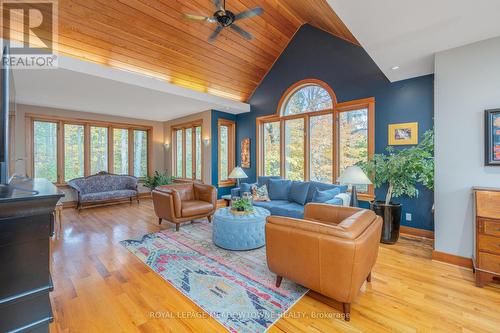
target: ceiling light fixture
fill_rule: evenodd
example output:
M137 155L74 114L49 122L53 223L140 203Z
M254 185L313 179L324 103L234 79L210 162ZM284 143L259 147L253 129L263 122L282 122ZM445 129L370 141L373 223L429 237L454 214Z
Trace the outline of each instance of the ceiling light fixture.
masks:
M395 66L390 69L394 70L397 70L401 67L399 66Z

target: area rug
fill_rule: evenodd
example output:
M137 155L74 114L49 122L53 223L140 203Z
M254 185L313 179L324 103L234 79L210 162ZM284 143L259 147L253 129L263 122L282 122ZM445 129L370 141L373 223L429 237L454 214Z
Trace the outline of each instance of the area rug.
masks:
M252 333L263 333L307 292L307 289L290 281L284 280L279 289L275 287L275 275L268 270L266 259L265 248L248 251L228 251L220 248L212 243L212 225L206 222L196 222L183 226L179 232L167 230L146 235L136 240L125 240L120 243L162 277L194 302L231 332Z

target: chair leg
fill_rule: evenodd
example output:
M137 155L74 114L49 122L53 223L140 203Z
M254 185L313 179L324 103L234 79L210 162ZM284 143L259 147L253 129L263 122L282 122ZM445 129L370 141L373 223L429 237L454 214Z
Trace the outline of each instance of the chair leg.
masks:
M210 224L212 221L212 216L210 215L208 216L207 217L207 218Z
M179 231L180 227L180 224L176 223L176 231Z
M132 197L128 198L130 199L130 205L132 205Z
M366 280L368 281L366 282L371 282L372 278L372 274L370 271L369 275L368 275Z
M162 222L162 218L159 218L158 223L159 221L160 226Z
M350 311L351 311L350 307L350 303L343 303L343 309L344 317L345 321L350 321Z
M276 278L276 287L279 288L282 282L283 277L278 275Z
M137 203L140 204L140 199L138 194L137 196L136 200L137 198Z

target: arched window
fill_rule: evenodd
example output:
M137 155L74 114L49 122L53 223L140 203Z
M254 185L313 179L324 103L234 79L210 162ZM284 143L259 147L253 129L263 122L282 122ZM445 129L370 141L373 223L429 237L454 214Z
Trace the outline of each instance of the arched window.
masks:
M258 138L258 175L273 176L277 175L290 180L309 181L316 181L328 183L334 183L345 168L366 159L373 154L374 146L374 98L369 98L341 103L337 103L334 91L324 82L314 79L309 79L298 82L290 87L282 96L275 115L257 118ZM371 186L364 191L373 194Z
M310 112L333 109L333 100L331 94L323 87L317 83L306 83L298 86L287 98L283 106L282 115L291 115Z

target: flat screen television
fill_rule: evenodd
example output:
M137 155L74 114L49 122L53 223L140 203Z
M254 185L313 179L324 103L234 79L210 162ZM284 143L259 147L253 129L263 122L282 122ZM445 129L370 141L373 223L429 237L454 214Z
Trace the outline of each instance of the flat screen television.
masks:
M15 102L15 89L12 74L12 70L9 66L7 61L9 54L8 47L4 46L2 54L2 62L0 65L0 186L8 184L10 182L9 169L9 141L10 137L9 132L9 115L15 112L16 107Z

